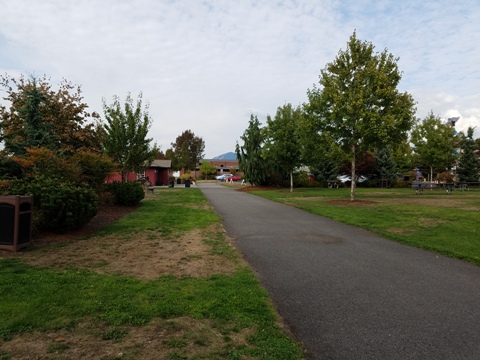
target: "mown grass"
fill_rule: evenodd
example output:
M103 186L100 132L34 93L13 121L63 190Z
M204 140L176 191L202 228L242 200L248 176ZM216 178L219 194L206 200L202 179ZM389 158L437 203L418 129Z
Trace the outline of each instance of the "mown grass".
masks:
M349 204L350 189L296 189L292 194L287 190L253 191L254 194L276 201L295 206L309 212L372 231L389 239L449 256L468 261L480 266L480 192L477 188L466 192L456 191L449 195L440 189L427 190L421 195L416 195L412 189L358 189L356 191L356 198L359 202Z
M173 349L169 358L185 359L189 358L240 359L246 357L254 359L300 359L303 355L300 345L287 336L278 325L278 319L266 293L260 286L251 270L242 265L233 275L214 275L207 278L176 277L172 275L161 276L151 281L143 281L133 277L99 274L93 271L68 268L62 270L36 267L23 263L21 257L0 260L0 341L6 342L18 335L35 331L46 332L62 329L73 332L77 331L78 324L87 321L98 325L101 340L121 342L131 328L144 326L155 319L173 319L185 317L196 319L208 319L211 324L225 336L225 344L221 351L190 357L182 351L188 344L186 340L166 339L163 344ZM214 224L220 226L220 218L209 206L199 189L165 189L143 201L136 210L103 230L103 234L131 234L146 229L154 229L173 237L179 236L186 231L198 228L205 228ZM206 241L216 254L230 258L236 254L228 244L222 232L218 232ZM230 335L249 329L248 343L240 345L228 340ZM204 347L208 342L201 333L191 341L198 347Z
M165 235L170 235L177 236L184 232L198 228L204 228L220 220L219 216L208 207L202 193L197 189L190 189L190 192L185 189L155 190L160 191L162 196L148 197L148 200L142 201L142 205L135 211L123 217L121 221L116 222L100 232L99 234L124 233L147 230L158 231Z

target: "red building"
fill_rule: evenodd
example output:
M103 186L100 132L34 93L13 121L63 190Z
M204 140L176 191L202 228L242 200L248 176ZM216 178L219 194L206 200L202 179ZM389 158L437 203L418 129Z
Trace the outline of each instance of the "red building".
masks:
M215 167L217 171L217 175L227 174L231 173L233 174L238 173L239 169L239 165L237 160L226 160L208 159L204 159L200 161L200 165L203 161L207 161ZM198 173L197 176L199 176Z
M127 177L128 181L135 181L143 178L147 180L147 177L154 186L159 186L168 185L170 169L171 169L171 160L161 160L155 159L152 163L144 172L140 173L135 173L133 172L129 173ZM122 180L120 173L115 173L108 178L107 182L120 181Z

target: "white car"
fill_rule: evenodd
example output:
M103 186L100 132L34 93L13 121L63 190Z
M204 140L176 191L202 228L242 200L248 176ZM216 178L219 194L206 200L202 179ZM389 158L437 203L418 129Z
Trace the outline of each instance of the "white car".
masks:
M347 175L341 175L336 178L341 182L344 183L347 181L351 181L351 176ZM368 177L361 175L359 176L357 176L357 178L356 182L359 183L363 182L364 181L368 180Z
M340 175L336 177L338 178L337 179L341 182L344 183L344 182L352 180L351 179L351 177L347 175Z

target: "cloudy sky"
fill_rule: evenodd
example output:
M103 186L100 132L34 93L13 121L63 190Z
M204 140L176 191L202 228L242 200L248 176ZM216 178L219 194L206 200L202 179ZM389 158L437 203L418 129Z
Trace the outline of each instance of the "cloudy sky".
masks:
M148 102L153 123L150 134L164 151L186 129L205 139L207 159L232 150L247 126L251 114L255 114L263 123L267 114L274 115L278 107L288 103L299 105L307 100L306 93L318 80L320 70L333 60L356 29L358 39L371 41L379 52L386 49L400 59L398 65L403 74L399 90L410 92L417 102L417 117L424 118L431 111L442 118L460 116L457 131L477 126L475 137L480 137L480 4L479 0L376 0L109 0L0 0L0 73L16 77L21 74L47 75L55 85L64 78L82 87L84 99L92 111L102 112L102 97L110 104L115 94L123 100L129 91L135 97L141 91Z

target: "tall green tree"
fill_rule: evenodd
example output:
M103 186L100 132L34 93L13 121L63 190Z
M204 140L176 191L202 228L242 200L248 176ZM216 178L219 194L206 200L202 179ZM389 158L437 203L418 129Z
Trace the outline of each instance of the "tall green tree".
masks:
M169 156L173 155L172 164L175 169L187 171L195 170L197 165L204 156L205 143L203 139L190 130L182 131L182 134L177 137L175 142L171 143L172 147L172 151Z
M336 180L338 173L338 167L339 169L338 163L333 160L333 159L329 157L325 157L318 161L316 165L310 166L310 170L314 176L316 180L326 185L328 180Z
M480 160L479 155L475 153L476 147L475 141L473 138L474 128L469 127L467 131L467 135L461 142L461 154L458 163L457 172L461 181L470 182L478 182L480 178Z
M265 135L260 125L258 118L252 114L250 118L249 125L240 138L244 141L242 147L237 142L235 150L237 159L239 163L239 168L244 174L244 179L254 185L263 184L266 179L266 173L267 167L265 158L263 152L263 148L265 140Z
M413 145L413 149L418 162L421 165L429 166L430 171L430 180L433 180L433 171L443 172L447 169L451 169L456 159L455 150L455 129L446 124L437 116L431 113L421 122L416 125L412 131L411 136L411 141Z
M204 160L200 166L199 168L204 177L206 181L208 177L208 175L215 175L217 171L216 166L211 163L208 161Z
M26 154L26 148L38 148L42 147L60 153L65 156L70 156L80 151L101 152L101 137L102 133L99 128L97 114L87 112L88 105L84 103L80 86L75 86L65 80L59 84L58 90L54 90L47 77L39 78L21 76L17 79L3 74L0 78L0 86L6 91L7 95L4 99L11 104L7 107L0 105L0 140L4 145L3 154L21 156Z
M265 145L266 155L276 167L288 173L290 177L290 191L293 192L293 173L295 169L301 165L301 155L299 127L302 114L301 107L294 108L290 103L278 108L274 119L267 115L266 140Z
M126 181L129 172L139 172L144 171L153 160L158 152L157 144L151 145L152 139L147 137L152 121L148 112L148 103L143 109L142 100L142 93L139 93L136 104L129 93L123 106L119 97L114 95L113 104L107 105L106 100L103 98L103 109L106 122L104 123L105 139L103 144L106 152L119 165L119 170L122 176L122 181Z
M398 59L385 50L380 53L374 53L374 46L370 43L358 40L355 31L348 41L346 50L341 50L334 61L330 63L321 71L319 83L321 87L315 87L307 92L309 101L306 106L307 114L317 126L313 129L317 132L327 132L335 141L352 164L352 179L355 179L355 158L366 151L404 140L415 121L414 115L415 111L414 101L411 95L407 93L401 93L397 88L401 79L401 74L397 65ZM351 200L355 200L355 181L351 183Z
M303 116L299 127L301 156L303 165L309 166L312 173L317 181L325 183L329 180L335 180L339 174L339 166L344 160L344 155L341 149L335 141L333 137L327 132L318 132L319 127L318 118L315 117Z
M395 162L392 156L392 152L390 147L385 147L375 152L375 161L377 169L380 179L384 179L388 181L388 186L392 186L396 181L397 167Z
M410 141L410 137L398 143L392 145L392 152L391 154L393 159L397 166L397 171L403 173L407 173L413 170L415 166L415 162Z

